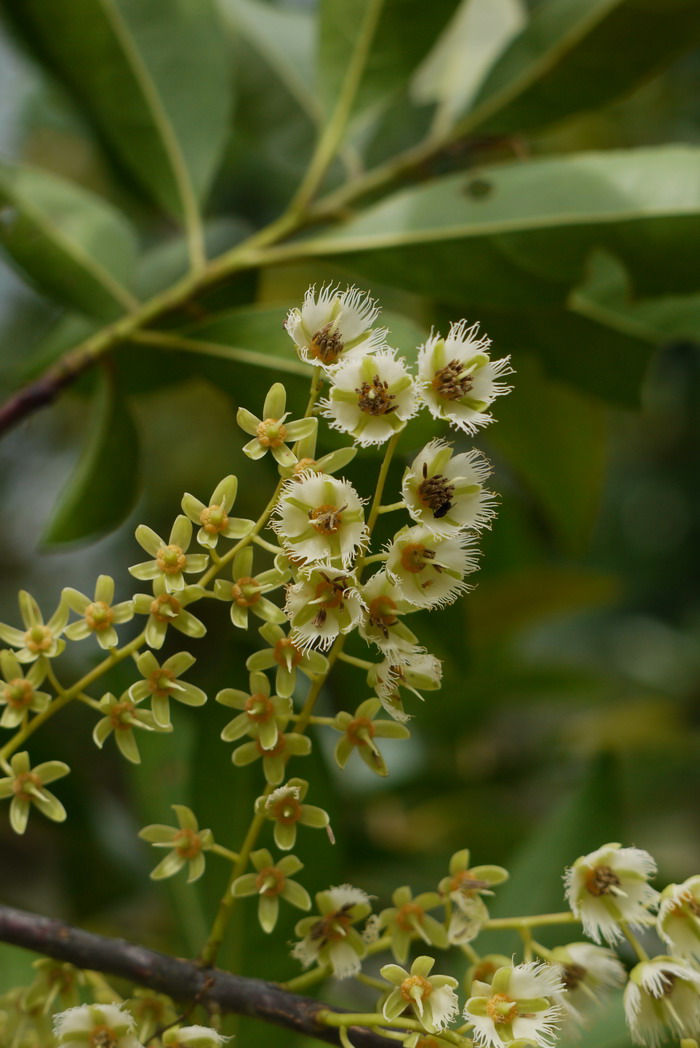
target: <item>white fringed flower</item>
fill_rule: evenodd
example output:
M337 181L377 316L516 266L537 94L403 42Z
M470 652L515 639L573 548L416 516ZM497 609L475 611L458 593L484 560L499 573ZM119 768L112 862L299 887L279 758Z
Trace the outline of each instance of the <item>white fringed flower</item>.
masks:
M673 953L685 957L693 957L700 962L700 876L696 874L681 884L670 884L662 891L657 926L658 933L670 946Z
M230 1040L213 1029L199 1025L175 1026L164 1032L162 1039L163 1048L202 1048L218 1048Z
M414 416L419 408L415 383L404 362L396 357L391 349L345 361L332 372L329 397L322 402L324 416L330 420L330 427L351 435L360 446L378 445L386 441L404 426L407 420Z
M317 296L315 286L311 286L306 293L302 307L291 309L285 321L285 328L295 342L300 358L306 362L328 370L346 357L362 356L375 351L385 345L386 329L372 329L372 325L379 315L379 309L369 296L354 287L349 287L341 293L338 286L322 286Z
M601 997L624 984L626 980L625 969L613 951L607 948L584 942L575 942L552 950L549 958L552 963L559 966L566 991L558 1000L564 1009L569 1020L579 1022L583 1018L581 1014L592 1004L598 1003Z
M364 521L363 501L348 481L308 471L285 484L275 511L277 519L271 524L287 552L312 564L327 564L338 559L346 569L367 541L367 531Z
M387 964L380 969L381 975L394 986L384 1002L383 1013L389 1024L410 1005L424 1029L432 1034L446 1028L455 1017L458 1011L458 1000L455 991L458 982L454 977L439 975L431 976L430 973L435 963L434 958L427 956L419 956L414 961L409 972L397 964Z
M619 843L606 844L593 852L580 857L565 873L566 895L573 913L581 920L585 933L599 943L603 937L611 945L622 938L619 921L627 922L633 927L642 927L648 923L648 908L657 904L659 893L648 884L648 879L656 873L656 864L648 852L635 848L623 848Z
M632 1037L637 1043L653 1047L666 1041L670 1031L678 1038L694 1038L700 1033L700 973L688 964L677 961L669 957L658 956L651 960L638 964L631 972L623 997L625 1013Z
M135 1020L121 1005L108 1003L77 1006L57 1014L54 1018L54 1032L59 1048L90 1048L94 1045L99 1045L105 1048L143 1048L134 1034Z
M394 652L368 671L367 682L375 691L385 711L396 720L402 723L410 719L410 715L405 712L400 689L407 688L422 701L420 690L436 690L441 687L442 665L439 659L429 653L420 651L414 653Z
M406 527L397 533L389 547L386 571L395 582L405 601L417 607L432 607L452 603L459 595L471 588L463 580L464 575L477 570L476 557L478 553L473 536L459 534L451 538L437 536L426 527L417 526L410 528Z
M442 338L439 334L431 337L419 350L418 365L418 381L422 397L433 417L444 420L467 433L472 433L491 422L493 418L487 410L497 396L507 393L511 388L496 380L512 372L508 357L492 362L488 350L491 343L486 336L479 337L479 324L467 326L466 319L451 325L447 338Z
M476 1045L497 1048L515 1039L523 1039L548 1048L562 1018L562 1009L551 1001L552 996L564 992L564 987L557 967L535 962L512 966L505 966L496 971L491 984L473 983L473 989L484 991L483 995L470 997L464 1009L464 1018L473 1025L472 1036Z
M377 572L365 583L361 586L360 591L366 610L359 627L360 634L369 643L374 643L381 651L399 661L402 654L416 653L421 650L416 637L401 620L399 616L409 610L413 610L404 599L396 584L382 570Z
M363 603L356 586L355 579L349 574L329 569L325 570L318 569L313 571L294 585L288 588L285 609L292 627L291 640L301 650L316 646L323 650L329 648L339 633L347 634L359 623L363 610Z
M402 485L402 493L409 513L414 520L437 534L447 536L459 529L470 528L476 529L488 526L495 513L495 497L484 489L483 484L491 472L491 466L482 454L476 450L454 456L451 445L437 438L425 446L404 474Z
M346 884L319 893L315 896L319 915L304 918L296 924L295 934L302 937L293 948L292 955L306 967L315 963L330 964L336 978L341 979L355 975L360 969L362 957L367 953L364 939L352 925L370 914L371 906L368 895L360 889Z

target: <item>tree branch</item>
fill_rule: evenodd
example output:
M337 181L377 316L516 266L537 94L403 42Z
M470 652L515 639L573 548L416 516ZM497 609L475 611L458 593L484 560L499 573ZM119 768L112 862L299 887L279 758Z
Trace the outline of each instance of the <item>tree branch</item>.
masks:
M0 940L87 969L126 979L182 1001L196 1000L202 1004L213 1003L222 1011L255 1018L340 1046L339 1030L320 1024L315 1017L322 1011L342 1012L344 1009L330 1009L323 1002L288 992L275 983L231 974L216 968L202 968L190 961L174 957L119 939L105 937L78 929L59 920L0 905ZM395 1043L365 1028L348 1027L352 1042L356 1048L387 1048Z

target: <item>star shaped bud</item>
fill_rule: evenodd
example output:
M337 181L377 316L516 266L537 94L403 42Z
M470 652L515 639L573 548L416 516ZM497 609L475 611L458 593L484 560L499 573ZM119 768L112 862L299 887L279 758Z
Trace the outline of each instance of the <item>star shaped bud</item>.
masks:
M378 929L387 929L391 937L391 946L395 959L403 963L407 958L411 941L417 937L421 938L426 944L436 946L441 949L446 949L449 943L445 926L425 911L442 906L442 900L438 892L424 892L414 898L410 887L404 886L396 889L392 896L393 906L382 911L379 915Z
M696 1038L700 1033L700 973L690 964L670 957L659 956L641 963L632 968L623 996L625 1014L632 1038L636 1043L655 1047L670 1038Z
M271 933L274 929L278 919L280 897L299 909L306 910L311 909L311 899L306 889L290 877L303 868L303 864L296 856L288 855L281 858L277 864L273 863L272 855L266 848L251 853L251 859L256 872L242 875L233 882L231 890L234 897L242 897L258 895L258 920L264 932Z
M231 517L229 514L237 495L238 481L236 475L228 475L218 484L206 505L189 493L184 494L181 505L184 513L195 524L199 524L200 528L196 537L199 544L211 549L216 547L220 536L227 539L238 540L248 535L255 525L250 519Z
M304 558L307 564L329 564L337 559L346 569L367 543L367 531L364 519L364 501L348 481L309 471L285 483L275 510L277 517L271 524L284 548L289 554Z
M24 722L28 712L41 713L51 701L51 694L37 690L46 677L46 668L43 660L35 661L26 674L15 654L8 649L0 651L0 705L4 706L0 720L0 727L12 729Z
M183 573L199 573L205 570L209 561L208 554L187 554L187 549L191 541L193 528L191 520L183 515L177 515L167 543L150 528L142 524L137 527L135 534L138 542L155 559L131 566L128 570L135 577L141 580L163 580L167 593L176 593L185 589L186 585Z
M186 866L188 867L187 884L196 881L205 871L205 859L204 852L211 849L215 842L211 829L199 829L197 820L192 810L183 805L175 804L171 806L176 816L178 824L177 828L161 824L149 825L140 830L138 836L156 847L171 849L151 872L150 877L155 880L163 879L173 876Z
M244 453L253 460L261 459L269 450L279 465L283 467L293 466L297 458L286 442L295 442L313 433L317 427L317 418L304 418L289 422L285 422L289 413L285 411L286 403L286 388L280 383L275 383L267 393L263 407L263 419L259 418L244 407L239 408L237 414L238 425L247 433L254 438L243 447Z
M466 320L451 325L447 338L443 338L438 334L429 338L418 352L418 383L421 396L433 417L443 420L470 435L493 420L488 409L497 396L508 393L512 388L496 380L513 372L508 357L492 362L489 355L490 339L479 335L479 324L468 326Z
M562 979L566 992L556 1000L564 1009L570 1022L577 1023L582 1020L582 1013L592 1004L599 1004L602 996L615 989L624 985L626 980L625 969L613 951L603 947L584 942L576 942L551 950L548 958L551 963L559 966Z
M694 875L681 884L669 884L661 893L657 927L658 934L669 946L674 954L684 958L689 957L700 961L700 875Z
M488 527L495 514L495 496L484 489L483 484L492 471L489 463L483 455L475 449L463 454L454 455L452 445L436 438L425 446L403 475L402 493L407 509L413 520L439 535L448 536L460 529L476 529Z
M493 895L491 887L505 882L508 878L508 871L501 867L493 865L469 867L470 851L465 848L455 853L451 858L449 865L449 875L440 881L438 887L443 897L447 897L455 904L448 927L448 935L450 942L455 944L468 942L474 939L489 916L481 895Z
M85 976L83 971L68 963L64 963L48 958L41 958L31 963L36 973L34 980L22 993L22 1006L29 1011L35 1008L43 1009L47 1000L54 1003L58 997L65 1009L80 1003L79 987L85 986Z
M353 576L332 569L313 571L294 585L288 588L285 609L292 628L292 641L304 651L315 645L324 650L329 648L338 635L350 632L359 623L364 607Z
M310 435L301 439L296 445L297 460L293 465L279 468L280 475L288 479L298 476L307 472L321 473L331 475L345 468L356 456L357 448L350 446L339 448L316 459L317 428Z
M149 615L145 630L145 638L149 648L158 649L163 645L168 627L171 626L190 637L199 638L205 635L207 629L202 622L186 609L185 604L200 598L203 592L201 587L194 585L187 586L176 595L167 591L165 581L160 578L155 580L152 594L135 594L133 599L136 613Z
M368 671L367 682L376 692L385 711L396 720L403 722L410 718L403 706L402 688L409 690L423 702L421 691L438 690L441 686L442 664L436 657L426 652L407 653L401 652L393 652L380 663L376 664Z
M339 767L344 768L351 753L355 750L371 770L384 777L388 774L384 759L376 743L375 738L406 739L411 734L405 726L394 721L373 720L381 707L379 699L371 698L361 703L352 715L344 711L337 714L332 726L343 735L335 747L335 760Z
M380 970L381 974L393 987L384 1001L382 1012L389 1024L410 1006L426 1032L433 1034L445 1029L458 1013L458 1000L455 991L458 979L442 975L429 976L436 961L431 957L423 955L416 958L411 967L410 972L396 964L385 965Z
M57 1048L122 1048L143 1048L134 1033L135 1020L125 1007L118 1004L107 1003L81 1005L54 1015L54 1032Z
M264 777L270 785L278 786L284 778L287 760L291 756L305 756L311 752L311 741L307 736L293 732L287 733L283 730L286 726L286 721L280 724L275 743L269 747L263 746L258 730L254 727L255 736L252 741L243 743L232 752L232 762L239 767L245 766L262 758Z
M115 586L113 578L106 575L99 575L92 600L74 588L67 587L62 590L62 600L67 606L81 617L79 621L73 623L65 628L65 635L70 639L76 641L93 635L101 647L106 650L118 646L118 635L113 625L128 621L134 616L134 605L133 600L112 604Z
M252 671L249 676L250 692L229 688L223 689L216 695L215 700L225 706L242 711L225 726L221 733L221 738L227 742L235 741L247 734L254 735L266 749L270 749L276 746L280 730L284 729L292 712L292 705L289 697L271 695L270 683L264 672Z
M69 617L69 608L62 600L56 610L46 623L36 601L27 591L21 590L18 595L21 618L25 627L23 631L0 622L0 638L17 650L16 656L20 663L28 663L43 658L54 658L65 649L65 642L61 637Z
M315 900L319 914L301 919L295 927L295 934L302 938L294 945L292 956L299 960L305 968L313 964L329 965L338 979L354 976L361 969L361 960L366 952L366 943L358 931L352 926L370 914L371 906L368 895L360 889L346 884L316 893Z
M62 804L51 792L46 789L46 785L68 774L70 769L66 763L56 760L44 762L31 769L29 756L26 750L13 755L10 761L11 775L0 779L0 799L11 797L10 812L10 823L16 834L24 834L27 824L30 808L33 804L46 817L58 823L66 819L66 812Z
M321 402L322 412L332 428L351 435L360 446L380 445L404 427L406 422L416 414L419 406L415 383L403 360L396 357L392 349L344 361L331 374L329 396Z
M145 651L137 658L136 664L143 677L129 688L128 693L132 701L137 704L150 696L152 700L151 707L156 725L160 728L166 729L170 727L170 698L189 706L196 707L203 705L207 699L206 692L188 682L180 681L180 676L194 664L196 658L187 652L181 652L169 657L161 666L151 651Z
M314 285L307 290L301 309L295 307L288 313L284 326L296 345L299 356L307 363L319 366L328 371L342 359L360 357L385 345L386 329L372 329L372 325L379 315L379 309L371 298L354 287L348 287L341 293L338 286L324 285L317 296Z
M231 1039L211 1028L199 1025L181 1026L177 1025L170 1028L162 1034L161 1041L163 1048L219 1048Z
M460 594L472 588L462 579L464 575L477 570L476 558L479 554L476 544L476 537L459 533L449 538L436 535L426 527L414 526L401 529L390 544L386 564L386 572L396 584L404 599L410 604L420 608L441 606L454 602Z
M247 545L234 556L232 568L232 582L217 578L214 584L215 595L219 600L231 601L231 620L234 626L244 629L248 629L249 611L265 622L278 623L286 622L286 616L280 608L263 595L283 585L289 578L291 574L288 564L281 556L275 557L275 567L253 576L253 548Z
M99 705L105 716L98 721L93 731L93 740L100 749L110 734L114 733L116 743L123 756L132 763L140 763L141 759L133 729L137 728L149 731L172 731L172 726L165 728L159 727L151 710L139 710L136 704L126 691L118 700L112 693L106 693L100 701Z
M649 909L657 904L659 893L647 883L657 870L655 862L648 852L635 848L623 848L619 843L606 844L593 852L578 858L565 874L566 896L574 915L581 920L585 933L599 943L603 937L611 945L623 938L618 922L627 922L633 927L643 927L648 923Z
M473 983L472 991L483 991L481 995L473 996L468 1000L463 1013L466 1021L473 1024L472 1037L477 1048L497 1048L516 1039L522 1039L548 1048L563 1017L562 1008L551 1000L553 996L565 992L558 967L536 962L514 966L508 965L495 971L491 984Z
M314 828L327 828L330 820L327 812L321 808L303 803L308 789L308 782L298 778L292 778L283 786L279 787L266 796L258 797L255 803L255 812L274 822L274 838L276 846L284 852L293 849L296 839L297 825L304 825Z
M399 616L415 609L405 601L399 588L393 580L389 578L385 571L380 570L361 586L359 592L366 607L359 625L359 632L367 642L376 644L383 653L400 658L402 654L412 654L421 650L416 637L401 620Z
M468 968L465 977L464 981L468 994L473 984L478 984L477 988L483 987L483 983L490 986L496 971L511 964L512 958L505 955L493 954L487 954L480 957L479 961Z
M245 663L249 671L260 671L276 667L275 689L277 694L285 699L291 697L294 691L297 669L306 676L312 678L326 674L329 668L328 660L322 653L311 650L306 650L295 643L278 625L267 623L259 629L260 634L271 646L253 653Z

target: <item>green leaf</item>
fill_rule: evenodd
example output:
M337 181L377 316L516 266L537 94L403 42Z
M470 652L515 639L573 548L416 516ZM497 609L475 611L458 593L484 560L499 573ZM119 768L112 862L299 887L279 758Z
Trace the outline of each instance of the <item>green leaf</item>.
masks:
M15 263L44 292L62 304L103 319L112 319L132 307L135 302L128 290L136 258L136 236L126 218L110 205L85 189L40 170L1 164L0 169L0 243Z
M644 79L653 76L681 54L695 47L700 38L700 8L695 0L549 0L535 9L528 24L493 65L458 129L463 134L478 128L481 133L512 134L535 128L584 110L604 105Z
M119 160L163 208L180 217L192 212L194 198L203 199L213 177L227 137L231 96L226 42L212 0L72 0L4 0L4 6L34 50L70 90Z
M429 3L417 3L413 0L321 0L318 69L318 89L326 113L333 112L342 94L354 80L358 84L352 107L353 117L359 117L374 107L380 106L407 84L417 65L427 53L454 12L454 0L433 0Z
M138 456L138 435L126 402L119 397L110 378L101 373L97 394L94 398L89 430L81 456L60 497L54 513L42 537L43 545L56 545L88 539L114 529L126 516L135 501L139 479Z
M697 290L695 259L700 228L700 149L678 145L645 149L586 153L482 168L478 180L459 174L438 179L427 185L403 191L368 209L341 226L295 246L295 254L336 259L366 277L459 304L464 310L495 306L511 308L563 304L571 288L583 281L586 259L593 248L605 246L623 261L639 294L656 294Z

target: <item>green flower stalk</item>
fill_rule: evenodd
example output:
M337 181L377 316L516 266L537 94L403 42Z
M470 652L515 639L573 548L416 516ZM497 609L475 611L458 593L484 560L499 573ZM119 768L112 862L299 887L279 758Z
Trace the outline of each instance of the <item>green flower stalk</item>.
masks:
M185 493L181 503L183 511L192 522L201 525L196 537L199 544L212 550L216 547L220 536L229 539L237 541L249 534L254 526L254 521L244 518L236 518L229 515L237 494L238 482L236 475L229 475L218 484L210 498L210 503L206 505L189 493Z
M135 535L138 542L154 559L131 566L128 570L135 577L141 580L151 580L160 579L164 582L166 593L176 593L186 588L184 573L199 573L205 571L210 558L205 554L186 554L191 541L193 529L192 522L187 516L179 515L175 520L167 543L148 526L142 524L137 527Z
M154 581L153 594L134 594L134 606L137 614L149 615L145 630L145 639L149 647L156 649L162 648L169 625L191 638L199 638L205 635L207 629L200 620L185 608L185 604L202 596L202 588L196 585L188 586L177 595L167 592L164 580L159 578Z
M458 1002L455 990L458 981L453 977L441 975L429 976L436 960L428 956L419 956L412 964L410 972L396 964L389 964L381 967L381 974L393 987L383 1003L383 1013L389 1024L410 1006L427 1033L436 1033L447 1027L457 1014Z
M11 797L10 812L10 822L14 831L21 836L25 831L32 804L46 817L57 822L66 820L66 811L60 801L47 789L46 785L66 775L71 769L64 762L55 760L42 763L31 769L28 752L24 751L13 755L10 762L11 775L0 779L0 799Z
M243 407L238 408L237 419L238 425L247 433L254 438L243 447L244 453L253 460L261 459L269 450L280 466L285 467L292 466L296 461L296 456L286 444L309 436L315 431L317 424L316 418L304 418L289 422L285 421L289 413L285 411L286 403L286 388L280 383L275 383L269 390L264 402L262 420Z
M75 589L70 587L63 588L62 599L69 608L81 616L81 620L66 627L65 633L68 638L75 641L83 639L92 634L103 649L107 650L118 646L118 636L114 626L130 620L134 614L134 604L133 599L112 605L115 587L114 581L110 576L100 575L96 583L94 596L92 600Z
M382 706L378 699L370 698L360 704L353 715L345 711L339 712L332 726L342 734L335 748L335 760L339 767L344 768L353 751L357 752L370 769L381 776L386 776L388 772L384 759L376 743L375 738L405 739L411 735L405 726L395 721L373 720Z
M294 692L297 670L310 678L327 674L329 667L328 659L321 653L311 650L305 650L297 644L276 624L268 623L259 629L260 635L272 646L260 650L249 657L246 662L246 667L251 671L260 671L276 667L275 690L280 697L290 697Z
M223 689L216 695L215 700L225 706L243 711L225 726L221 733L221 738L227 742L236 741L247 733L256 735L264 749L271 749L276 746L280 730L286 726L292 710L290 698L280 696L272 696L270 682L263 672L254 671L249 674L250 693L230 688Z
M258 920L263 930L268 934L273 931L278 919L280 899L283 899L299 909L306 910L311 909L311 900L306 888L290 878L304 867L296 856L290 855L284 856L275 864L270 853L266 848L251 853L251 860L257 872L244 874L233 882L231 890L234 897L245 897L258 894Z
M23 631L0 622L0 638L17 650L16 656L20 663L28 663L43 658L54 658L64 650L65 642L61 637L69 617L69 609L63 601L46 623L37 602L27 591L21 590L19 594L20 614L25 627Z
M173 729L158 727L153 714L150 710L140 710L126 691L118 700L111 692L104 695L99 704L105 716L98 721L93 731L93 739L100 750L110 734L114 733L116 743L123 756L132 763L140 763L141 759L133 729L137 728L149 731Z
M140 830L138 836L156 847L171 849L151 872L150 877L155 880L163 879L173 876L186 866L188 867L187 884L196 881L205 871L205 852L211 849L215 843L211 829L199 829L197 820L193 812L187 806L175 804L171 806L176 816L178 824L177 828L161 824L152 824Z
M15 654L7 649L0 652L0 668L2 672L0 679L0 705L4 705L0 722L1 727L12 729L20 725L30 711L37 713L42 712L51 702L51 694L37 690L46 677L46 668L44 660L35 661L26 674Z
M188 682L180 681L180 677L196 660L189 652L180 652L167 659L161 666L153 654L146 650L136 660L139 671L143 674L143 679L136 682L128 690L129 697L136 704L151 696L151 707L157 727L165 730L170 727L170 713L169 702L173 699L191 707L198 707L206 703L207 697L204 691Z
M306 472L313 472L321 474L331 475L345 468L355 457L357 453L357 448L350 446L339 448L316 459L316 452L317 430L314 430L311 434L297 442L296 453L298 457L296 462L286 467L280 467L279 472L281 476L288 479Z
M255 812L274 822L274 838L276 846L281 850L288 851L294 847L298 825L304 825L313 828L326 828L329 824L330 820L327 812L321 808L303 803L308 789L308 782L298 778L292 778L284 785L272 791L269 795L258 797L255 803Z
M420 937L426 944L436 946L442 950L448 947L448 936L444 925L431 916L426 911L442 905L442 900L438 892L424 892L414 898L410 887L404 886L396 889L392 896L393 906L382 911L378 916L377 929L387 929L391 938L391 946L395 959L403 963L407 959L411 941L416 937Z
M248 629L249 611L265 622L279 624L287 621L285 613L263 595L283 585L291 577L291 571L285 557L277 557L273 568L253 576L253 549L248 546L239 551L233 559L232 571L233 583L218 578L214 584L214 591L217 598L231 602L231 621L237 628Z

